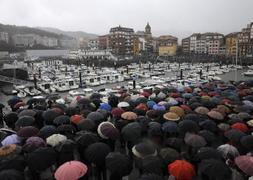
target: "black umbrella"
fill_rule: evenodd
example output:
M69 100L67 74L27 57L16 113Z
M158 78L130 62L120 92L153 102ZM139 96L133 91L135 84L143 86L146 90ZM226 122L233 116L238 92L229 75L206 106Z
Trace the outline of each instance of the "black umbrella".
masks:
M50 136L54 134L58 133L56 127L52 125L47 125L43 127L42 127L39 132L38 135L40 137L44 139L45 139Z
M5 180L25 180L25 178L23 172L15 170L16 169L8 169L6 170L0 171L0 179Z
M77 146L76 142L73 141L69 139L66 140L60 143L56 146L53 148L57 151L58 155L58 161L57 159L58 164L62 164L66 162L70 161L74 159L74 152L77 147Z
M15 124L18 119L18 114L15 112L11 112L7 114L6 114L4 118L4 120L7 126L10 128L14 129Z
M19 118L18 119L15 124L16 128L19 128L27 126L31 126L35 123L35 119L33 117L29 116L23 116Z
M95 129L96 129L96 125L94 121L87 119L83 119L77 124L78 130L85 130L89 131L90 130L91 131Z
M61 115L57 117L53 120L53 123L58 126L59 125L66 124L70 124L70 117L65 115Z
M209 147L201 147L198 151L195 157L196 159L196 160L200 161L206 159L213 159L222 160L222 156L221 155L216 149Z
M70 124L64 124L57 127L58 134L59 133L68 137L68 138L72 138L75 134L77 130L76 130L75 126L74 126Z
M183 121L179 122L178 126L179 132L185 134L186 132L190 132L197 133L199 130L198 124L194 121L188 120L187 121Z
M248 136L244 136L240 139L241 145L249 151L253 151L253 136L251 135L246 135Z
M205 120L201 122L200 121L199 126L202 128L208 130L212 132L217 132L218 130L218 128L215 122L211 120Z
M31 153L30 152L27 156L27 160L28 166L31 170L37 171L41 171L46 169L55 163L56 163L57 158L57 154L53 148L49 147L41 147L39 148Z
M50 109L48 110L43 112L42 116L45 121L44 120L45 124L50 125L54 124L53 123L53 120L57 117L61 115L61 113L56 111L52 109Z
M111 151L110 147L106 144L105 143L97 142L98 143L94 143L89 146L88 147L85 151L84 153L86 160L87 160L91 163L95 164L97 167L102 168L105 166L105 159L106 157Z
M160 123L156 122L150 122L148 125L148 132L149 136L162 136L163 132L162 131L162 125Z
M161 159L157 156L147 156L149 157L144 157L146 158L139 160L141 161L140 163L140 167L139 167L144 174L156 174L158 175L163 174L163 163Z
M137 98L135 102L138 104L142 103L146 104L148 100L146 97L141 97Z
M203 137L206 141L207 143L211 144L216 141L217 141L217 136L216 138L215 134L210 131L206 130L202 130L201 132L200 130L198 134Z
M219 160L213 159L206 159L202 161L201 162L198 167L199 171L203 178L206 176L210 179L225 180L230 180L231 176L231 172L232 173L229 167L223 162Z
M197 123L202 121L204 119L202 118L201 117L199 114L195 114L191 113L190 114L186 114L186 117L185 115L184 120L191 120L197 122Z
M98 93L93 93L92 95L91 93L90 99L98 99L102 98L102 95Z
M238 130L234 129L231 129L229 130L224 133L225 137L227 137L231 142L239 144L237 143L239 143L241 138L246 135L246 134Z
M150 119L145 116L140 116L136 119L137 123L138 121L139 123L140 124L142 128L142 132L146 132L148 128L148 124L152 121Z
M104 121L105 119L102 113L98 112L90 112L92 113L88 114L87 119L89 119L95 122L96 125L97 123L97 125Z
M174 137L170 138L167 138L165 141L165 145L166 147L170 147L179 151L181 151L181 147L185 144L184 143L183 139Z
M119 176L119 177L123 177L124 176L129 175L132 170L133 167L131 159L126 155L122 154L118 152L110 152L106 157L106 167L110 172L111 174L115 174Z
M34 117L36 115L36 111L35 111L31 109L23 109L18 115L18 117L27 116L29 116Z
M24 171L25 167L26 167L26 163L24 157L21 155L20 155L14 154L16 155L8 156L4 158L0 161L0 171L7 169L14 169L20 171Z
M171 163L176 160L179 160L180 159L180 155L178 151L172 148L170 148L166 147L168 148L164 148L160 150L159 154L163 161L165 165L167 165Z
M74 138L78 145L83 149L84 149L90 145L99 141L99 136L98 138L97 134L91 132L85 131L79 131L75 136L75 138Z
M142 131L141 125L137 122L134 122L130 123L123 127L123 130L122 128L121 133L125 141L129 141L134 143L134 142L138 141L141 137L141 129Z

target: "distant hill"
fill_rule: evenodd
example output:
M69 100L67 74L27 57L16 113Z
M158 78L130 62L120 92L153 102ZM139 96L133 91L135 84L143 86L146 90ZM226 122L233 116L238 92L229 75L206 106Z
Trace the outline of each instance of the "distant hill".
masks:
M56 28L46 27L35 27L38 29L50 32L57 34L60 34L73 37L77 39L78 39L82 38L86 40L93 39L98 37L98 35L90 33L88 33L81 31L64 31Z
M8 32L10 36L14 35L15 34L34 34L42 36L52 37L57 38L61 38L61 36L60 35L56 33L50 32L43 30L29 27L23 26L7 25L1 24L0 22L0 33L1 31L6 32Z

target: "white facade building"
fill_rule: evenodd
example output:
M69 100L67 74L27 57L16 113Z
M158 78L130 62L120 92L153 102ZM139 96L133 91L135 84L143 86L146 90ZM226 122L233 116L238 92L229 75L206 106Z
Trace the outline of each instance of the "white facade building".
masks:
M7 32L0 32L0 41L3 41L7 43L8 45L9 41L9 36Z

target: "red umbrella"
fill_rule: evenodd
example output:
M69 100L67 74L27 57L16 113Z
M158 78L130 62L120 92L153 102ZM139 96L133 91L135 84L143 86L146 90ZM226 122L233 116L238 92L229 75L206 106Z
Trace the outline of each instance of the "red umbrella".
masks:
M244 155L243 156L239 156L235 158L235 164L245 173L250 176L253 176L253 158L252 156L248 156Z
M168 173L169 173L174 176L177 180L192 180L192 179L196 174L194 166L190 163L184 160L177 160L172 163L168 165Z
M76 180L85 175L86 174L88 169L86 165L81 162L77 161L70 161L61 165L56 171L54 175L56 179L57 180Z
M245 133L249 131L249 128L247 127L248 126L243 123L238 123L240 122L234 124L230 127L233 129L235 129Z

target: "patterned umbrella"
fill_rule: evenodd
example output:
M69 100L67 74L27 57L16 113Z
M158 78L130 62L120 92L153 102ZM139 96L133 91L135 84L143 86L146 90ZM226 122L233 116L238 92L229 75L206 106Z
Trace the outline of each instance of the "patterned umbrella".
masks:
M253 158L252 156L248 156L244 155L243 156L239 156L235 158L235 163L243 172L249 176L253 176Z
M55 173L54 176L56 180L67 180L74 179L72 180L78 179L86 174L88 170L88 167L84 164L82 162L76 161L69 161L67 162L66 162L59 167L58 168Z

